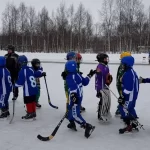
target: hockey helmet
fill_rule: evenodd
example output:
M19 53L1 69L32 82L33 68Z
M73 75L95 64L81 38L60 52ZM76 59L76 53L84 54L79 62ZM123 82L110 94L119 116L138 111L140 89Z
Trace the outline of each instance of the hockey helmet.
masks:
M127 51L123 52L120 54L120 59L122 59L122 58L127 56L131 56L131 52Z
M5 67L6 65L6 60L4 56L0 56L0 67Z
M109 56L107 54L103 53L99 53L98 55L97 53L96 59L98 60L95 60L101 63L103 63L107 65L109 60L105 61L104 60L105 58L109 58Z
M28 62L28 61L27 57L24 55L22 55L18 57L18 64L21 66L19 67L26 66Z
M76 61L72 60L68 61L65 65L65 68L67 72L69 72L73 73L77 72L77 65Z
M32 67L36 68L40 67L41 62L40 61L38 58L34 58L34 60L33 58L31 62L32 66Z
M70 52L68 52L66 56L66 59L69 60L76 59L76 53L72 51Z
M123 57L121 60L121 62L122 64L127 66L128 67L132 67L134 64L134 57L130 56L125 56L127 57Z
M76 56L76 60L79 64L82 60L82 57L80 53L77 53Z

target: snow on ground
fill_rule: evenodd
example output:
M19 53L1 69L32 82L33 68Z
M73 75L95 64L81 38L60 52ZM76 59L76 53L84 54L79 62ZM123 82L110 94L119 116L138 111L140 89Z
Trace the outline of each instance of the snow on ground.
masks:
M119 118L113 117L117 106L117 102L116 98L112 94L112 103L111 112L113 116L112 121L108 124L101 124L97 119L97 106L98 100L95 96L96 93L94 89L94 77L88 86L84 88L84 95L83 104L86 108L86 112L82 116L90 123L96 126L95 130L89 139L84 138L84 130L77 125L78 132L71 131L66 127L69 122L65 119L55 137L49 142L44 142L40 141L35 137L39 134L46 136L50 135L55 127L63 116L65 112L65 95L63 87L63 81L60 75L64 68L64 64L56 64L44 63L43 66L44 69L47 73L47 80L52 103L60 108L57 110L52 108L48 105L47 100L47 95L44 82L41 78L41 94L40 103L42 104L42 108L37 110L37 121L27 122L21 120L21 116L25 114L25 112L22 95L22 90L20 90L19 97L16 102L16 107L14 120L12 124L9 124L9 120L0 120L0 150L67 150L121 150L125 150L129 149L134 150L149 150L150 144L150 115L149 103L150 105L149 94L150 84L146 84L140 85L140 92L136 108L140 119L139 120L144 126L145 130L141 130L137 133L130 133L119 136L118 129L124 126L121 122ZM135 66L135 70L136 70L139 76L148 77L150 74L150 70L149 66ZM110 70L114 78L111 88L113 92L117 94L115 79L116 75L117 65L110 65ZM84 72L84 76L88 73L90 69L94 69L97 65L92 65L82 64L80 69ZM12 115L12 102L10 97L10 111Z
M31 60L34 58L38 58L43 62L66 62L65 57L66 59L66 53L30 53L24 52L26 53L16 52L20 55L26 55L30 61ZM148 64L148 54L144 53L140 53L142 54L131 54L133 55L135 59L135 63L138 64ZM96 60L96 55L98 54L82 54L83 58L83 63L89 63L93 64L98 63L94 60ZM120 63L120 54L108 54L109 56L110 63ZM0 51L0 55L4 55L8 52L6 51Z

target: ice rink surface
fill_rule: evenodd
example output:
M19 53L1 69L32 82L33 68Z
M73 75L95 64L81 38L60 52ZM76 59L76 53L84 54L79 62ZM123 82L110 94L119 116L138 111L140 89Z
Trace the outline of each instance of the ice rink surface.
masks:
M112 100L111 112L113 117L110 123L104 124L100 123L97 119L97 106L99 99L95 97L96 93L94 86L94 76L91 80L89 85L83 89L84 93L83 105L87 111L82 114L86 121L97 127L89 139L84 138L84 130L77 125L78 132L70 131L67 127L68 121L66 120L63 122L57 134L52 140L48 142L44 142L40 141L36 138L38 134L45 136L50 135L53 130L63 116L65 112L65 105L66 101L65 96L63 85L63 81L61 77L61 73L64 69L64 64L55 64L45 63L42 65L47 74L47 81L49 89L51 100L53 104L58 106L60 108L57 110L53 108L48 105L47 95L45 86L44 79L41 79L41 92L40 103L42 104L42 108L37 110L37 117L36 121L28 122L21 119L22 116L26 113L24 108L22 92L22 87L20 90L19 96L16 101L15 116L12 124L9 124L10 117L8 120L0 120L0 150L129 150L149 150L150 148L150 84L144 84L140 85L140 89L139 96L137 102L136 108L140 123L144 125L145 130L141 130L136 133L130 133L119 135L118 129L123 127L124 125L120 120L114 116L116 109L117 105L117 101L115 97L111 94ZM144 77L150 77L150 66L141 66L137 65L134 68L138 75ZM110 65L109 67L114 79L110 87L113 92L117 95L116 84L116 74L118 65ZM95 69L97 65L89 65L81 64L81 71L84 73L83 76L86 76L91 69ZM10 100L10 112L12 116L12 94Z

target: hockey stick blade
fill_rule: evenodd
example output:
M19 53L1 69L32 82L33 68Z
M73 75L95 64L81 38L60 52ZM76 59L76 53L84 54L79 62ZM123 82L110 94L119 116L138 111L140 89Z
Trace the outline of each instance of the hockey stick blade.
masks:
M57 109L58 109L58 107L51 104L53 103L49 102L49 105L54 108Z
M42 141L48 141L52 139L54 137L52 136L44 137L40 135L38 135L37 138Z
M54 137L58 130L60 126L66 117L68 113L65 113L65 114L58 124L55 128L50 136L46 137L44 137L40 135L37 136L38 139L42 141L48 141L52 139Z

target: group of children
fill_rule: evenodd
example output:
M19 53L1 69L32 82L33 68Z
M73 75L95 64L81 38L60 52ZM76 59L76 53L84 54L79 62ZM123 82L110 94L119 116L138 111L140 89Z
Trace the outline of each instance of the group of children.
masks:
M85 109L82 105L83 93L83 86L87 86L89 83L91 78L95 75L95 83L96 97L99 98L98 109L98 119L101 121L108 121L111 117L110 109L111 105L111 98L109 86L112 82L113 78L110 73L108 65L109 61L109 58L107 54L103 53L97 54L96 58L99 63L95 70L90 70L90 71L85 78L81 75L83 74L80 70L80 64L82 61L82 57L80 53L76 53L72 51L67 54L66 59L65 69L61 75L64 81L64 87L67 101L66 102L66 118L70 121L67 127L76 131L77 131L75 122L81 125L81 127L85 129L85 137L89 137L95 128L96 127L85 121L81 114L82 111L85 111ZM0 56L0 107L2 112L0 118L4 118L10 115L9 112L9 106L8 101L11 90L14 88L14 90L23 85L24 100L27 110L27 114L21 118L26 119L36 118L36 107L41 107L38 101L40 94L40 83L39 78L46 75L41 66L40 65L40 59L34 59L31 61L32 67L27 66L28 60L26 56L23 55L18 57L18 62L20 69L18 77L16 83L12 85L10 73L6 68L6 61L5 57ZM139 83L149 83L150 79L143 79L142 76L139 80L136 73L133 69L134 62L134 58L132 57L130 52L123 52L120 57L121 63L118 69L117 76L117 87L119 95L118 102L119 104L117 108L116 115L121 115L121 117L127 126L124 128L119 130L120 133L129 132L133 130L131 129L137 128L137 124L135 122L138 117L135 110L136 101L138 96L139 88ZM13 100L16 100L17 96L14 91Z
M0 101L0 105L1 113L0 118L5 118L9 116L10 115L9 110L9 106L8 102L10 93L11 92L13 88L14 90L15 91L18 87L23 86L23 92L24 100L24 104L26 104L26 109L27 114L21 118L24 119L31 119L36 117L36 107L39 107L40 109L41 105L38 102L40 94L40 85L39 78L43 76L46 76L46 73L45 73L40 65L40 63L39 59L33 59L31 63L33 67L29 67L28 64L28 60L26 56L23 55L18 57L18 64L20 69L19 73L18 78L14 84L12 84L10 72L7 70L6 65L6 61L5 57L1 56L0 59ZM14 92L13 98L12 100L16 100L18 96L17 92Z
M83 86L88 85L90 79L95 73L95 83L96 97L99 98L98 111L98 119L101 121L108 121L111 117L110 109L111 103L111 98L109 86L112 82L113 78L110 73L108 65L109 59L108 55L104 53L101 53L96 56L97 60L99 63L95 70L90 71L86 78L83 78L81 73L78 68L78 54L74 52L69 52L67 55L67 61L65 65L65 71L61 74L65 82L65 89L67 100L67 105L66 112L68 112L67 118L69 121L68 128L72 129L77 131L76 127L75 122L80 123L81 127L85 128L85 136L88 138L95 127L86 122L82 117L80 113L81 112L83 95ZM122 134L125 132L130 132L134 129L137 129L138 124L137 121L137 115L135 109L136 101L138 97L139 89L139 80L137 75L133 68L134 62L134 58L132 57L130 52L123 52L120 56L121 63L118 69L117 76L117 87L119 95L118 102L119 104L117 108L116 115L121 115L121 119L123 120L126 125L126 127L122 129L119 129L119 133ZM143 79L141 76L140 83L150 82L150 79Z

